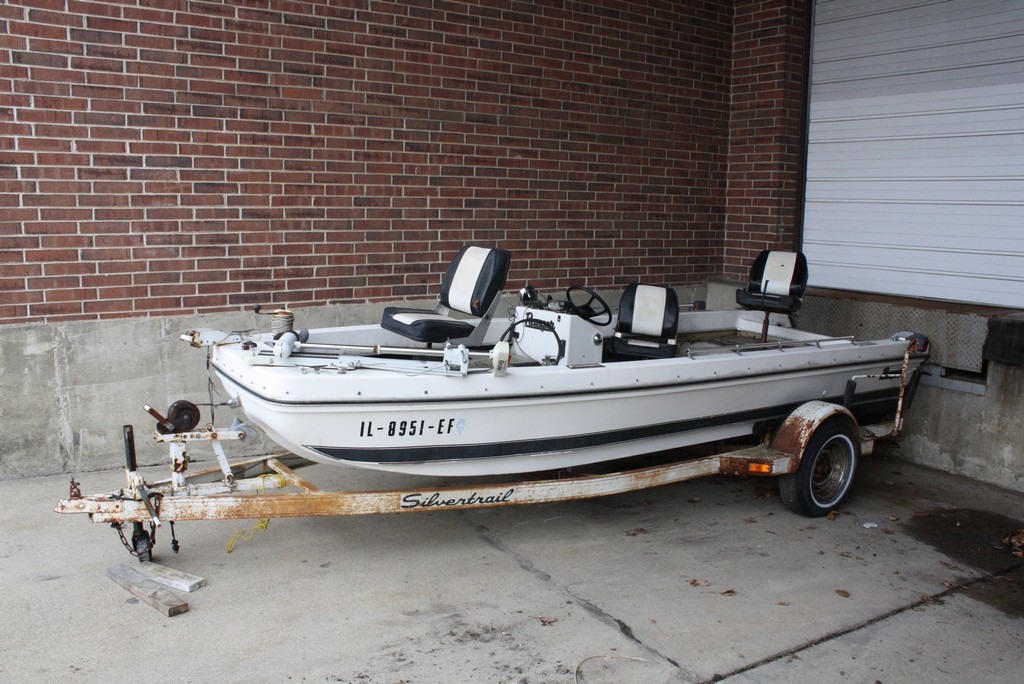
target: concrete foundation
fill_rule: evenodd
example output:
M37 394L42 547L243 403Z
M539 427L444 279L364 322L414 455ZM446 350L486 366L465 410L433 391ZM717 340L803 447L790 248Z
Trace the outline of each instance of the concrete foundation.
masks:
M900 445L903 456L911 461L1019 491L1024 491L1024 410L1024 367L990 363L983 394L979 395L960 390L925 385L921 387Z
M124 466L122 425L134 423L139 464L166 463L166 447L149 440L156 423L143 409L144 403L164 412L174 400L186 399L201 406L203 426L211 420L209 404L227 400L215 383L210 392L203 350L193 348L178 337L189 329L203 327L225 330L269 329L269 317L248 313L229 313L208 316L124 319L110 321L4 327L0 336L0 422L4 427L0 461L0 478L86 472ZM329 306L297 311L296 327L317 327L362 323L380 317L383 305ZM231 444L230 457L262 454L277 448L271 443L260 438L246 444ZM215 408L216 427L228 427L237 412L225 407ZM212 460L212 451L198 447L191 454L195 460Z

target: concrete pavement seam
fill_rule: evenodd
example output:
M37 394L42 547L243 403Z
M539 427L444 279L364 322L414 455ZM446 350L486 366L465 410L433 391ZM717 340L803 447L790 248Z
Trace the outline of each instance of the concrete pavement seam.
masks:
M472 522L481 538L497 550L508 555L524 570L554 587L560 592L567 596L589 613L605 624L615 628L628 639L637 645L650 655L673 666L690 682L698 682L700 677L689 671L674 660L640 639L629 625L590 601L576 594L553 579L551 575L538 568L532 561L507 546L484 525Z

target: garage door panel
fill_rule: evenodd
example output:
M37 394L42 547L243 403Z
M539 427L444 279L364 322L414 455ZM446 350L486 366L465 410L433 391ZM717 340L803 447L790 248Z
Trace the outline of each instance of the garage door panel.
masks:
M914 181L857 179L856 183L842 180L807 182L806 201L811 202L827 199L837 202L862 202L873 201L882 203L959 205L999 205L1011 210L1024 208L1024 179L1004 180L980 179L976 180L964 179L942 180L925 178Z
M997 87L1002 85L1015 83L1019 79L1022 66L1021 62L1013 61L994 64L963 67L954 70L896 75L879 78L866 77L859 80L851 80L822 83L820 89L822 96L846 99L905 93L921 93L952 88L957 89L964 89L976 86Z
M973 255L979 262L988 265L983 276L975 275L966 275L959 270L956 255L936 250L927 253L927 258L917 257L915 252L894 248L876 248L864 252L863 258L853 261L834 261L848 268L854 266L868 270L907 271L908 276L928 274L933 275L940 274L946 279L952 277L984 277L989 280L1022 279L1021 258L1012 261L1004 256L985 254ZM830 245L820 245L821 254L815 255L828 262L826 250Z
M805 252L813 252L823 261L837 261L847 264L878 265L890 268L907 267L915 270L924 267L935 272L994 275L1001 277L1024 277L1024 252L1011 252L983 250L966 250L961 245L950 246L939 239L924 245L890 223L890 236L869 248L864 248L857 242L837 240L808 242ZM963 259L966 255L971 258L970 269L964 269ZM832 250L833 254L826 254L826 250ZM887 224L878 224L879 229Z
M952 252L961 255L960 268L985 273L974 266L973 261L965 268L963 261L979 253L1005 255L1009 264L1024 265L1024 235L1012 227L984 217L965 216L959 221L951 221L949 216L924 216L900 211L901 207L863 203L848 213L848 217L835 223L836 231L829 235L805 240L805 252L809 245L843 245L845 249L853 249L859 246L867 253L877 248L897 248L917 251L923 254L933 251ZM818 215L827 216L835 211L830 207L811 202L808 206L809 219L816 220ZM969 241L980 246L974 250L964 244ZM819 250L819 256L825 258L825 254Z
M972 87L958 89L956 100L951 102L948 91L907 92L854 99L846 98L829 98L815 96L811 102L810 114L816 123L823 123L835 119L848 120L930 115L964 112L971 114L979 110L1004 108L1017 109L1024 103L1024 83L1017 81L996 87L981 87L976 84Z
M945 283L942 289L935 288L936 274L929 271L907 271L904 267L893 269L869 268L859 265L852 268L840 262L830 263L830 276L817 286L828 288L865 292L892 292L897 290L904 296L967 302L984 302L991 305L1017 308L1024 293L1024 284L1018 280L1003 281L993 279L981 280L964 274L943 274Z
M894 60L891 46L899 41L898 37L890 38L887 42L888 49L875 54L867 54L847 59L823 63L819 71L820 83L825 84L843 83L864 79L878 80L926 75L947 70L981 69L996 64L1012 65L1020 63L1020 53L1021 35L1011 34L987 41L963 41L963 36L949 36L947 40L934 45L918 47L901 55L898 61Z
M816 50L816 58L825 64L877 54L898 51L905 53L951 43L968 43L1006 36L1015 32L1005 22L1007 0L943 0L939 2L861 2L846 0L817 2L815 10L816 36L821 38L820 48Z
M951 151L933 150L918 157L911 154L912 150L902 154L898 146L894 145L891 149L880 149L866 146L855 151L822 149L818 152L821 158L808 166L809 185L816 182L837 180L852 182L875 179L887 181L931 179L947 179L963 182L988 179L1019 179L1024 173L1021 169L1021 156L1007 149L1011 145L994 147L990 156L985 156L972 149L962 156Z
M820 1L815 6L803 249L809 258L811 285L1019 307L1024 303L1024 3L909 0L895 3L869 1Z
M818 0L815 9L816 23L819 27L840 24L843 31L853 31L870 32L872 28L878 31L877 17L886 17L892 21L899 21L900 16L915 15L914 21L926 24L932 18L941 16L948 20L962 17L962 9L965 4L973 5L978 11L980 16L1001 14L1000 6L1007 4L1005 0ZM926 14L920 15L922 9L926 9Z
M821 120L814 133L814 137L809 139L811 144L835 142L851 143L877 141L914 142L925 137L936 139L935 147L942 147L944 138L969 138L966 144L986 143L972 139L1013 135L1024 137L1024 123L1021 119L1019 107L1024 103L1016 103L1013 107L987 108L979 107L961 111L950 111L860 118L848 117ZM1004 141L993 141L989 144L998 144Z
M884 204L876 202L860 202L854 207L848 207L842 216L836 216L835 208L824 202L811 201L806 206L809 221L822 222L828 220L837 229L828 235L828 239L867 244L914 244L924 247L936 246L946 249L966 250L968 239L977 241L998 252L1024 254L1024 231L1013 217L999 207L951 206L929 206L923 211L916 205Z

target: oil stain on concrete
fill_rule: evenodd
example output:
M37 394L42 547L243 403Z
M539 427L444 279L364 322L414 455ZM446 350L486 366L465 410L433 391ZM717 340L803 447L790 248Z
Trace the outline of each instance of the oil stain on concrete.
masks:
M928 511L917 513L906 522L905 530L910 536L942 553L958 564L971 567L986 574L980 581L973 582L964 588L963 594L989 605L1012 617L1024 618L1024 559L1017 557L1003 541L1010 534L1024 526L1021 521L993 512L961 508L938 508Z

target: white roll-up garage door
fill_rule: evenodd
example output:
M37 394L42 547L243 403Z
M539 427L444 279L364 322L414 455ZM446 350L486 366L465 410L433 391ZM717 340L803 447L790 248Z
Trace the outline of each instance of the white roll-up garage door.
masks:
M1024 308L1024 1L1012 0L819 0L815 6L812 52L808 157L803 249L809 261L810 284L814 286Z

